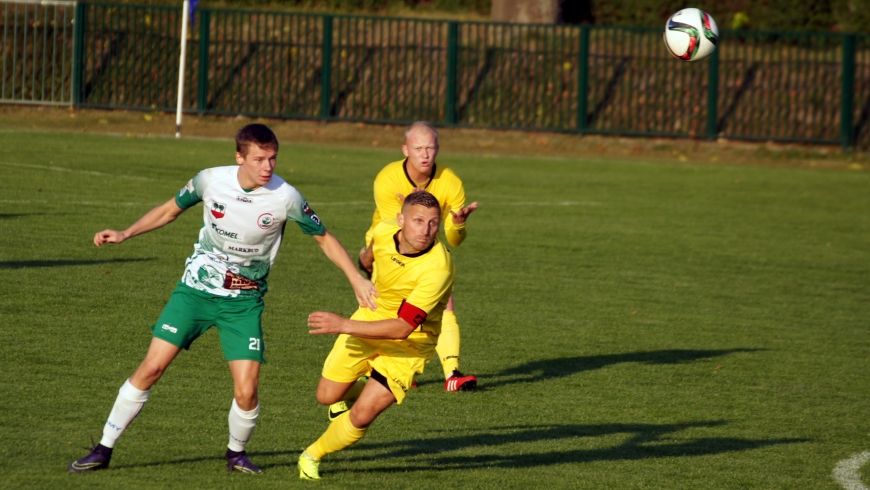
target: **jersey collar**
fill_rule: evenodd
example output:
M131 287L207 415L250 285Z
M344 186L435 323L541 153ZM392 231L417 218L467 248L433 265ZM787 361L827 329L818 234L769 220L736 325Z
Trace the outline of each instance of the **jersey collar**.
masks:
M406 158L403 163L402 167L407 180L412 186L412 187L416 188L418 184L411 179L407 170L408 159ZM432 181L436 173L437 169L437 164L433 163L432 167L432 171L430 175L429 179L423 187L424 189L428 189L428 187Z
M402 254L399 250L399 240L398 235L401 231L401 229L393 235L394 244L395 244L396 253L405 257L412 258L419 257L429 252L434 246L438 239L433 240L432 244L424 250L413 254Z

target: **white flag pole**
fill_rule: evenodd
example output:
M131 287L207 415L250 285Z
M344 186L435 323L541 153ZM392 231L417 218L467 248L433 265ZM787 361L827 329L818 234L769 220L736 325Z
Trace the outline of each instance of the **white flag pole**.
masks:
M176 124L176 138L180 138L181 132L182 112L182 108L184 84L185 66L187 33L189 17L189 0L183 0L183 10L181 32L181 48L179 72L177 105Z

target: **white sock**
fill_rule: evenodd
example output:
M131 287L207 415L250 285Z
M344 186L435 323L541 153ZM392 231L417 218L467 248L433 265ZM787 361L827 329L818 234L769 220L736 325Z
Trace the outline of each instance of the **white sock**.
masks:
M121 435L130 423L134 420L141 410L149 397L150 390L143 391L136 388L132 385L128 378L119 390L118 396L104 428L103 436L100 442L103 446L113 448L117 440Z
M246 445L250 439L256 425L260 409L259 403L254 409L247 411L241 410L234 398L232 404L229 414L229 428L230 434L228 448L233 451L239 452L244 451Z

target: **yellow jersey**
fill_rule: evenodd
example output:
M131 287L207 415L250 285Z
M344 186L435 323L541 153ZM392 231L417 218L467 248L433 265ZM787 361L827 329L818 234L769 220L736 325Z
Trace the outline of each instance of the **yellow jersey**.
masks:
M455 274L455 269L450 252L437 238L428 249L412 255L404 255L398 252L398 224L394 219L380 222L372 229L374 260L374 274L372 279L378 291L377 310L359 308L351 318L355 320L372 321L401 318L418 328L408 337L411 341L416 337L440 334L442 313L452 293Z
M377 224L383 220L394 220L401 211L402 202L396 195L408 196L414 190L418 183L412 181L406 170L406 159L390 163L380 171L374 182L374 196L376 207L373 215L372 224L366 235L366 245L371 244L372 232ZM441 219L447 241L452 247L458 247L466 237L465 223L458 225L454 223L450 212L461 210L465 205L465 191L461 180L451 169L434 164L432 176L428 182L419 183L439 201L442 209Z

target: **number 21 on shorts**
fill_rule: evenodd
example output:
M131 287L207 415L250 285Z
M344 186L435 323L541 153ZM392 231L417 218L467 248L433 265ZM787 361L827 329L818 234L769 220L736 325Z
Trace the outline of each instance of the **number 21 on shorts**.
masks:
M261 351L261 339L257 338L250 338L249 350Z

